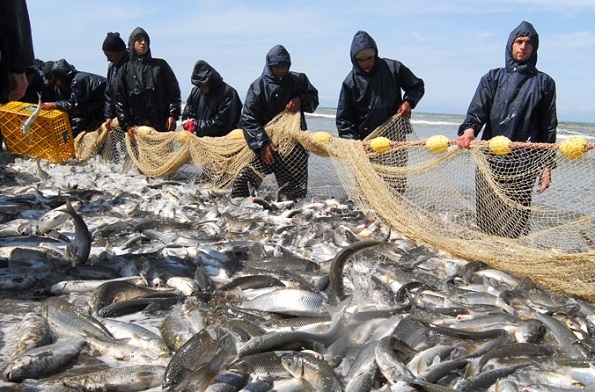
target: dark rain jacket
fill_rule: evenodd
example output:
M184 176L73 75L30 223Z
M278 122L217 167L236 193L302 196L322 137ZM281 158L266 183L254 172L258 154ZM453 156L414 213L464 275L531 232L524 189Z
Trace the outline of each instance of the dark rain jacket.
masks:
M19 101L38 104L38 93L41 93L43 102L55 102L61 100L66 100L70 97L70 93L69 89L61 89L53 83L50 83L45 77L43 73L44 62L36 58L32 67L27 68L26 73L29 83L24 97Z
M122 66L129 61L129 53L127 50L119 62L117 64L109 62L107 73L107 84L105 96L104 117L106 119L113 119L116 115L115 94L117 87L117 75Z
M276 45L266 54L266 64L261 76L252 83L248 90L239 126L243 129L245 138L250 148L255 152L259 152L262 146L271 142L263 127L277 115L283 111L290 100L296 97L301 97L301 129L307 129L304 112L314 113L319 103L318 92L304 73L288 72L282 80L275 79L270 66L285 63L291 66L291 60L288 51L281 45Z
M0 103L7 103L9 92L9 85L8 81L9 73L24 73L27 67L33 66L34 54L31 30L29 16L25 0L2 0L0 3Z
M457 133L461 136L466 129L473 128L476 137L485 125L482 136L482 140L488 140L496 136L503 135L512 141L525 142L537 142L554 143L556 139L557 120L555 82L551 77L536 68L539 39L537 32L530 23L524 21L511 32L505 50L505 67L491 70L482 77L467 112L466 118ZM512 45L515 39L520 36L527 36L531 38L533 46L533 54L527 62L522 64L514 60L512 56Z
M144 125L152 127L159 131L166 131L168 117L179 118L181 110L181 94L177 78L168 63L164 59L153 58L151 54L149 37L144 29L137 27L131 34L129 39L128 48L131 56L129 61L122 66L117 76L116 103L116 111L120 125L124 129L134 126ZM141 35L146 36L149 49L144 56L137 56L134 50L134 41Z
M215 137L224 136L233 130L237 128L241 113L242 107L242 103L236 90L224 82L220 74L211 66L207 62L200 60L195 64L191 78L192 84L196 86L192 90L188 97L182 116L182 120L191 119L196 121L195 134L200 137L206 136ZM205 86L209 88L209 92L205 94L199 88Z
M105 101L105 91L107 84L106 78L102 76L86 72L78 71L63 58L53 63L51 70L52 77L63 82L70 90L70 95L68 99L56 101L56 109L63 110L68 112L74 137L83 131L93 131L97 129L103 121L103 109Z
M376 43L370 35L363 31L358 31L353 38L350 51L350 56L353 68L343 81L337 107L336 121L339 137L361 140L394 115L404 101L408 101L413 110L425 93L424 81L416 76L412 71L399 61L379 57ZM358 66L355 56L359 51L366 48L373 48L376 53L374 67L367 73Z

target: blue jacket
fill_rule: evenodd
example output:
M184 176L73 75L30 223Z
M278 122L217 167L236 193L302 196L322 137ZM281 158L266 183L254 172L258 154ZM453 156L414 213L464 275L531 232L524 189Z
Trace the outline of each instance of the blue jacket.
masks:
M476 137L485 125L482 136L482 140L488 140L496 136L503 135L513 141L524 142L537 142L554 143L556 139L556 132L557 124L555 83L551 77L536 68L539 39L538 33L529 22L524 21L511 32L506 45L505 54L505 67L491 70L482 77L467 112L466 118L459 128L458 134L462 135L465 129L473 128ZM527 62L522 64L513 59L511 50L514 40L520 36L530 36L533 46L533 54Z
M367 32L359 31L355 34L351 45L350 56L353 68L343 81L337 107L336 120L337 129L340 137L360 140L364 138L396 113L402 102L407 100L414 109L424 95L425 89L423 80L417 77L412 71L399 61L379 57L376 42ZM374 66L370 72L363 71L358 65L355 56L359 51L366 48L372 48L376 53Z
M250 148L255 152L259 152L262 146L271 142L263 127L278 114L284 111L290 100L296 97L301 97L301 129L307 129L303 112L313 113L319 104L318 92L304 73L290 72L281 80L275 79L270 66L285 63L291 66L291 60L288 51L281 45L276 45L266 54L266 64L261 76L252 83L248 90L239 126L243 129L245 138Z
M225 82L219 73L205 61L199 60L195 65L191 77L192 84L195 85L189 95L182 115L182 119L194 119L196 123L195 134L200 137L207 136L213 137L224 136L233 130L237 128L242 108L242 103L236 90ZM203 93L200 86L206 86L210 89L207 94Z

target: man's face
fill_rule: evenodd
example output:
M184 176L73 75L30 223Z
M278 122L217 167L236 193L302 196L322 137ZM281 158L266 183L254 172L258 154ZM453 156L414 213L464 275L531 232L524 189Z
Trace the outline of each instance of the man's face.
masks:
M271 69L273 74L275 78L280 80L283 79L288 72L289 68L289 66L285 64L281 64L279 65L275 65L271 66Z
M375 61L375 56L369 56L371 57L361 58L357 58L356 60L359 67L366 72L371 72L369 71L373 68Z
M146 54L148 50L149 46L147 41L145 37L141 36L135 40L134 47L135 51L137 55L142 56Z
M122 53L121 52L109 51L105 51L106 50L103 51L108 61L115 64L116 63L121 59L122 55Z
M532 54L533 50L533 46L531 38L524 36L520 36L515 39L512 46L512 56L515 61L522 63L528 61Z

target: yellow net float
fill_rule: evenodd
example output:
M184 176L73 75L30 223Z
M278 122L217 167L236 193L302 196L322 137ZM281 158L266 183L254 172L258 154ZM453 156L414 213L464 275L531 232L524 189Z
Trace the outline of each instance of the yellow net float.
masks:
M575 159L580 158L586 154L587 150L587 140L581 137L574 136L566 139L560 144L559 148L562 153L567 157L571 159Z
M389 139L385 137L378 137L371 140L369 145L371 149L378 153L384 153L390 149L390 139Z
M450 145L450 141L446 136L440 135L435 135L426 140L426 147L428 151L435 153L444 153L448 149Z
M511 141L507 137L503 136L497 136L489 140L491 141L488 143L490 151L497 155L504 155L509 154L512 150L511 145L510 147Z
M313 134L312 137L315 141L321 144L325 145L329 144L332 136L328 133L323 131L318 131Z

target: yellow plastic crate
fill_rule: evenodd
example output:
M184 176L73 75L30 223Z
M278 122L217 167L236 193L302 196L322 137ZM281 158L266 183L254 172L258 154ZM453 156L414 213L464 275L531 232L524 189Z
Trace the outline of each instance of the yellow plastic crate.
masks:
M59 110L42 110L28 133L24 134L22 130L22 125L37 108L36 104L14 101L0 106L0 128L7 150L15 154L36 158L41 158L56 163L60 163L74 156L74 147L72 131L67 113Z

